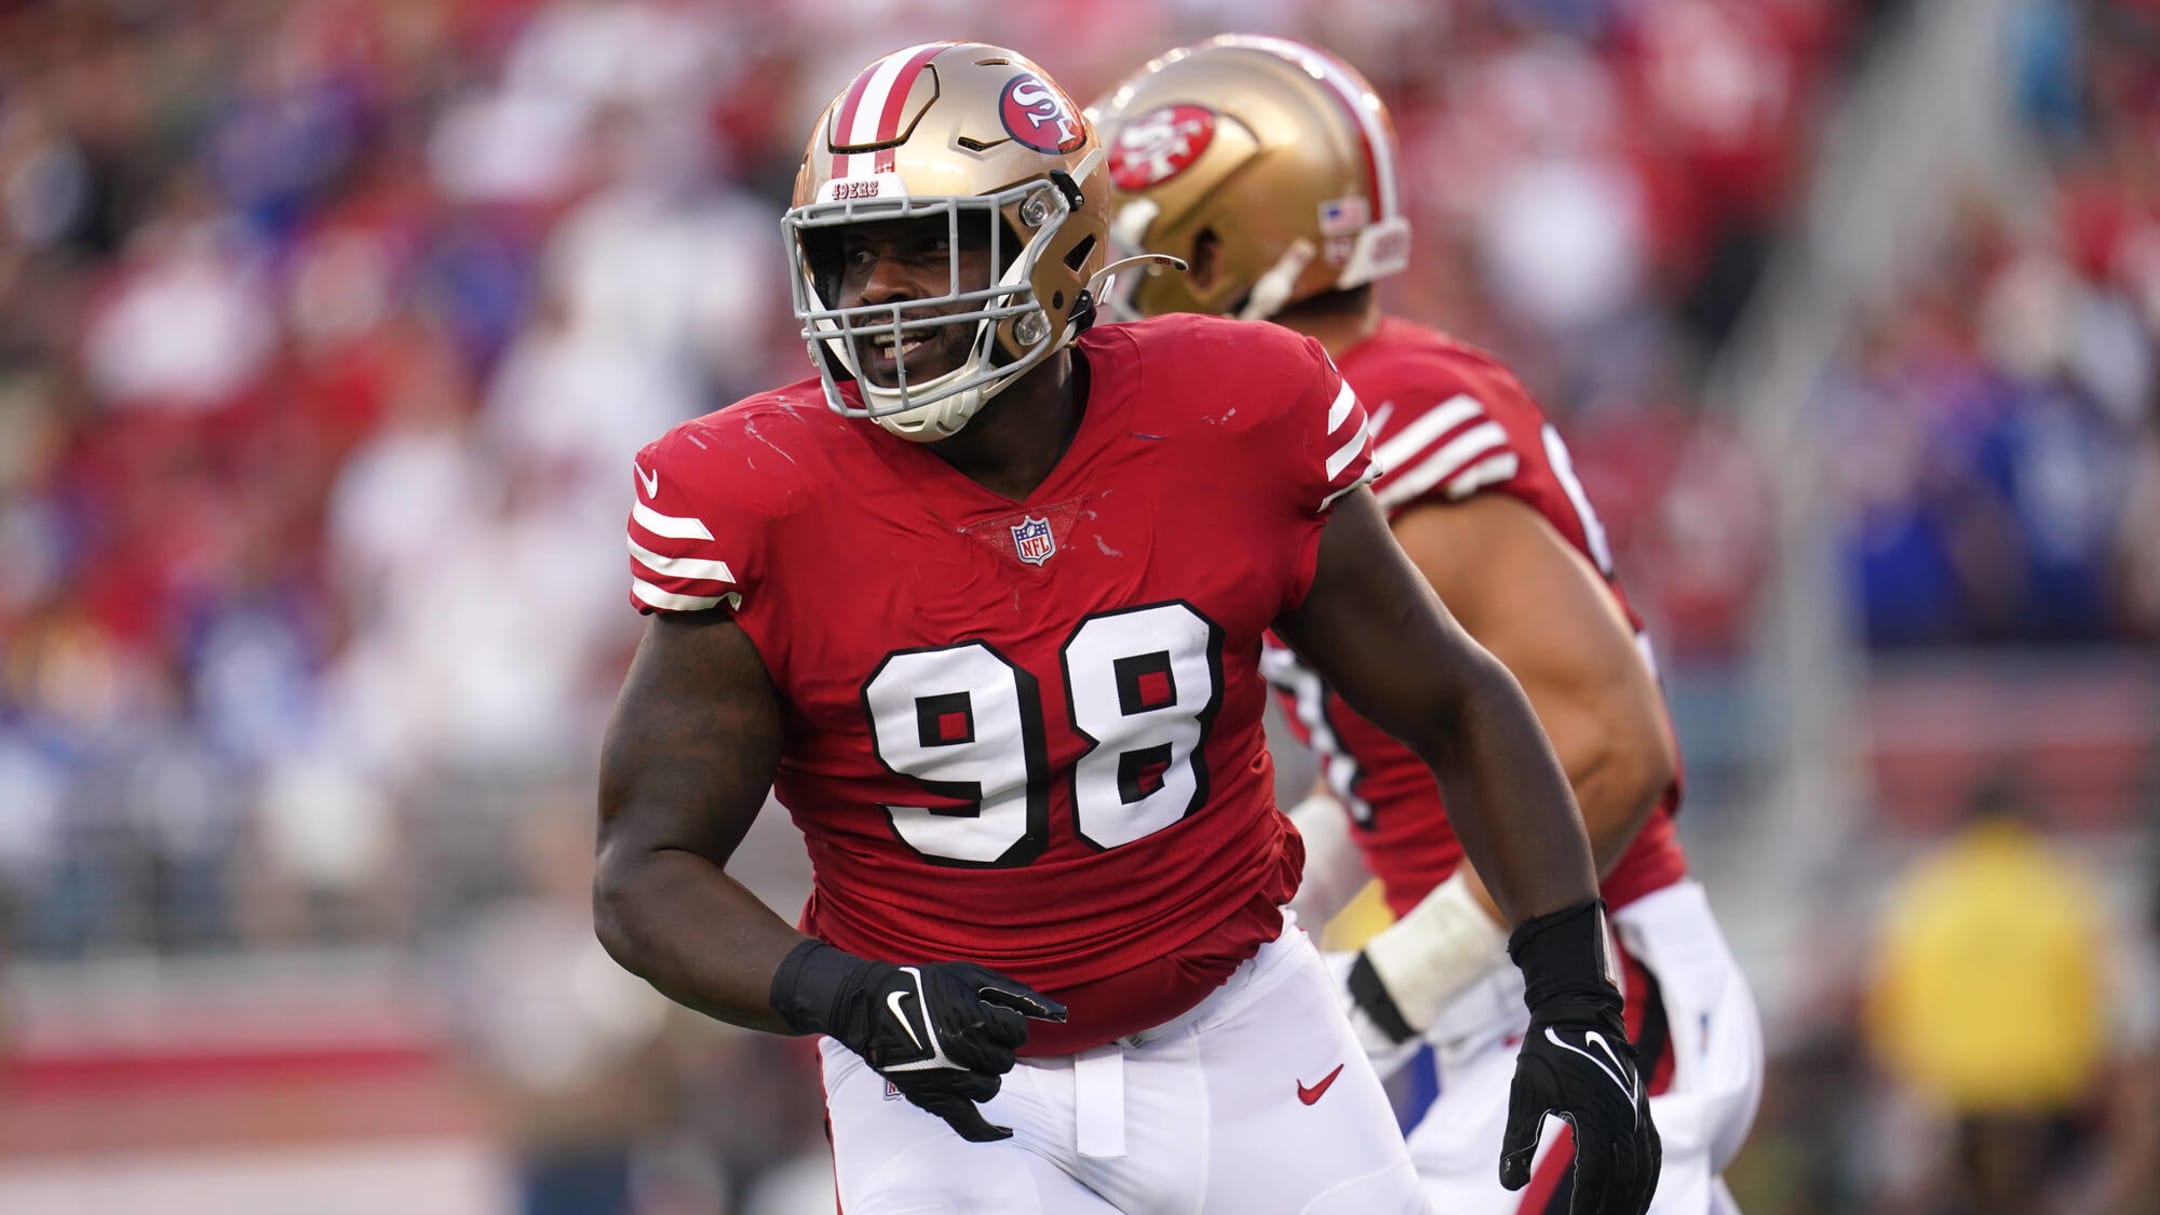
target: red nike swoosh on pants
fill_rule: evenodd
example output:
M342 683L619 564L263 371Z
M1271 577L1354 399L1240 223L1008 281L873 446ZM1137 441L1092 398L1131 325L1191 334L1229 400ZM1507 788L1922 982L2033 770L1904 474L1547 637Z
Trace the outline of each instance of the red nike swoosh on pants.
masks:
M1314 1104L1329 1088L1343 1069L1344 1064L1338 1064L1336 1068L1315 1085L1309 1088L1301 1082L1297 1085L1297 1093L1299 1100L1308 1106Z

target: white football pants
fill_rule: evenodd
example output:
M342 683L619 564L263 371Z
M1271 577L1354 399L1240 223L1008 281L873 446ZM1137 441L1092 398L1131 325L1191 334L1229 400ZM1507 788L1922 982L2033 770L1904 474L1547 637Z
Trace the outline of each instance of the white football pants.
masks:
M883 1079L846 1048L828 1039L820 1043L840 1206L845 1215L912 1215L929 1212L992 1215L1403 1215L1430 1211L1382 1086L1354 1039L1326 963L1294 922L1192 1010L1156 1028L1077 1055L1021 1059L983 1111L988 1121L1013 1128L1013 1138L983 1145L963 1140L941 1120L888 1093Z

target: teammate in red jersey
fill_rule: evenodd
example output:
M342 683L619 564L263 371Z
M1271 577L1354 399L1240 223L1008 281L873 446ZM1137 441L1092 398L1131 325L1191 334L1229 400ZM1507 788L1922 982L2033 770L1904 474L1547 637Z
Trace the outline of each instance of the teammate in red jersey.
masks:
M1562 440L1507 369L1482 352L1380 312L1372 283L1406 267L1410 242L1387 112L1361 77L1333 57L1288 40L1230 36L1168 54L1144 68L1096 107L1118 194L1111 228L1124 247L1190 261L1190 273L1135 275L1124 305L1138 314L1212 313L1266 320L1321 340L1372 414L1379 474L1373 488L1399 542L1463 625L1519 678L1575 787L1624 948L1631 1029L1641 1043L1666 1159L1653 1211L1694 1214L1731 1207L1718 1173L1743 1140L1760 1091L1760 1031L1749 994L1673 833L1680 768L1647 646ZM1339 688L1290 650L1271 648L1266 666L1320 759L1324 790L1293 812L1310 852L1298 911L1325 920L1372 876L1398 920L1343 963L1345 1000L1366 1046L1383 1067L1403 1059L1421 1036L1434 1043L1440 1095L1411 1135L1412 1152L1441 1211L1568 1211L1570 1153L1554 1135L1541 1155L1536 1112L1508 1100L1520 1076L1509 1042L1531 1029L1518 974L1506 965L1504 921L1457 837L1461 809L1416 755L1350 708ZM1587 1183L1577 1165L1574 1210Z
M1499 901L1543 1027L1523 1107L1565 1113L1599 1152L1601 1211L1635 1215L1655 1183L1657 1146L1619 1020L1592 860L1566 783L1517 686L1436 604L1391 539L1372 493L1368 420L1318 344L1285 331L1196 317L1089 329L1106 241L1106 152L1072 102L1025 58L982 44L931 44L880 58L818 120L785 222L814 377L680 426L640 454L630 532L633 603L653 614L604 744L596 908L600 936L620 961L683 1003L744 1026L820 1034L840 1202L850 1212L1391 1212L1429 1209L1384 1097L1309 940L1283 927L1302 852L1273 801L1258 655L1270 626L1432 766ZM723 871L771 787L810 842L816 885L798 931Z

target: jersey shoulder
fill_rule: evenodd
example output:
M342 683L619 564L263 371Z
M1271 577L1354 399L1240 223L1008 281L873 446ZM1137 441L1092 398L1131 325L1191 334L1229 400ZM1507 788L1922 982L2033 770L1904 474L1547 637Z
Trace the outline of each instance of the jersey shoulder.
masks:
M1119 343L1129 349L1148 413L1187 412L1212 424L1236 430L1248 429L1273 412L1293 408L1316 378L1334 371L1319 342L1277 325L1196 314L1171 314L1102 328L1086 336L1104 344Z
M1097 385L1119 399L1131 428L1177 443L1183 458L1249 474L1255 488L1268 495L1287 491L1302 512L1315 513L1370 477L1372 440L1364 409L1319 342L1278 325L1191 314L1174 314L1103 328L1087 351L1109 356L1107 365L1127 382Z
M844 450L846 421L826 407L818 381L808 380L741 400L720 410L680 423L638 452L634 467L633 502L628 525L633 605L646 612L741 609L768 567L774 532L820 499L811 491L818 485L833 483L829 471Z
M681 489L699 500L758 506L779 515L798 508L812 479L838 457L848 421L827 407L817 380L807 380L742 399L722 409L679 423L640 451L638 462L642 486L654 474L679 481Z
M1500 490L1542 477L1547 464L1546 416L1512 372L1496 356L1436 331L1391 318L1374 335L1344 356L1342 370L1372 413L1379 469L1374 491L1384 508L1397 512L1419 501L1460 501L1488 488Z

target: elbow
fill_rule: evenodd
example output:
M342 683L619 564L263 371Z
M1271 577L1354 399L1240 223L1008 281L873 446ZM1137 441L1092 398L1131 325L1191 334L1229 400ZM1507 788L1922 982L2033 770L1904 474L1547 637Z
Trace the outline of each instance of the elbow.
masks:
M592 910L596 937L610 957L627 971L644 977L639 935L634 928L638 867L610 849L602 849L596 865L592 889Z
M1624 721L1600 733L1573 782L1600 874L1608 874L1635 838L1673 782L1677 769L1677 753L1661 717L1637 714L1647 719Z
M1661 710L1636 715L1626 736L1625 789L1628 804L1634 807L1633 824L1638 829L1669 790L1678 774L1677 748L1668 722Z
M1463 654L1442 678L1429 679L1414 686L1409 696L1387 706L1386 718L1355 704L1351 705L1413 751L1438 773L1453 770L1466 758L1465 746L1481 724L1505 715L1517 705L1529 709L1517 680L1500 661L1479 647Z

